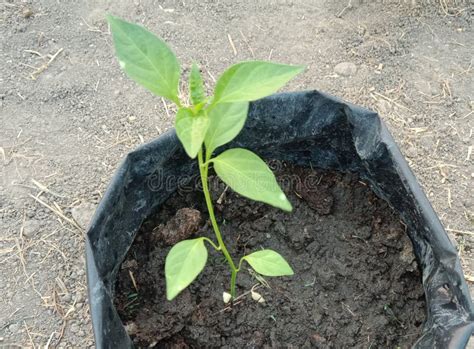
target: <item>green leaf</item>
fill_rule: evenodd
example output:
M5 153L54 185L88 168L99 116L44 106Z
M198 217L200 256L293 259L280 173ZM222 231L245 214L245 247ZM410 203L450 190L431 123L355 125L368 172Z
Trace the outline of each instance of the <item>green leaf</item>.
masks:
M292 211L292 206L279 186L272 172L263 160L251 151L239 148L235 148L224 152L212 160L214 164L214 168L218 176L230 187L239 194L254 200L263 202L282 209L286 211Z
M294 273L291 267L281 255L276 252L272 250L267 249L252 253L242 258L242 259L247 261L254 270L258 273L265 276L278 276L293 275Z
M193 281L203 269L206 263L208 253L204 243L204 238L196 238L198 239L185 240L178 243L172 247L166 258L165 265L166 288L167 298L168 300L172 300Z
M193 63L190 74L189 82L190 94L193 105L197 106L205 100L205 94L203 80L198 67L195 63Z
M205 138L205 143L207 150L211 153L218 147L227 143L236 137L244 126L247 116L249 104L248 102L241 102L237 103L231 103L217 104L210 109L207 116L210 118L210 125Z
M189 157L195 158L199 151L202 145L209 126L209 118L200 113L195 116L189 108L181 108L177 111L175 125L177 135Z
M215 89L214 103L223 103L243 101L252 101L269 95L275 92L282 87L297 74L304 70L304 66L295 66L259 61L250 61L236 64L227 69L218 80Z
M173 52L166 44L166 43L141 26L127 22L116 17L108 16L108 20L112 33L118 59L121 66L128 75L131 78L157 95L165 97L179 104L178 91L178 86L180 74L180 68L179 63Z

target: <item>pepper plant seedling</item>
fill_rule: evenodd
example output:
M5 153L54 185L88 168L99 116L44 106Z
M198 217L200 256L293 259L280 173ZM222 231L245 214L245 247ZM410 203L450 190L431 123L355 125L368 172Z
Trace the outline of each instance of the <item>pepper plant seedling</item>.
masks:
M197 158L205 200L217 243L205 237L181 241L172 247L165 260L166 292L168 300L172 300L196 278L205 266L208 254L206 243L223 254L230 268L231 273L230 290L231 298L235 299L237 274L245 261L258 273L265 276L276 276L293 275L293 270L282 256L273 250L266 249L251 253L241 258L236 265L225 244L216 219L208 184L209 167L212 165L216 173L225 184L244 197L263 202L286 211L292 211L292 206L279 186L273 173L259 156L248 150L240 148L229 149L215 156L215 151L235 138L241 131L245 123L250 102L274 93L296 75L305 69L301 66L295 66L259 61L249 61L236 64L227 69L220 77L216 83L213 96L206 96L203 80L197 65L193 63L189 77L189 88L190 102L188 106L179 96L180 65L175 55L165 42L141 26L127 22L116 17L107 16L120 65L129 77L155 94L176 103L177 109L175 124L176 133L187 155L193 159Z

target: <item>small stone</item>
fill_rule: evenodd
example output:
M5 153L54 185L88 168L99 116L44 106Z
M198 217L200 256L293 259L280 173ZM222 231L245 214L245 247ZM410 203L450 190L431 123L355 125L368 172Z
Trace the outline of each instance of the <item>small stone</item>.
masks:
M420 139L420 143L424 149L428 151L432 151L436 144L434 138L428 136Z
M326 343L326 339L318 334L316 333L315 333L311 335L310 340L313 346L321 347L322 344Z
M382 115L386 115L390 113L392 109L392 105L387 101L383 99L382 99L377 102L378 111L379 110L381 114Z
M410 241L411 240L406 239L404 242L402 250L400 253L399 257L402 262L408 265L411 264L415 257L413 253L413 247Z
M357 236L365 240L369 239L372 235L372 228L368 226L363 226L365 227L362 227L356 232Z
M265 301L265 300L262 295L257 292L256 292L252 290L251 292L251 296L253 300L257 301L259 303L264 303Z
M85 298L85 296L81 293L77 293L76 297L74 298L76 298L76 302L79 303L83 302Z
M277 232L282 235L285 235L286 233L286 229L284 225L281 221L276 221L274 224L273 229Z
M227 292L223 292L223 302L226 304L230 302L228 301L230 301L232 297L231 294L230 294Z
M37 234L41 226L41 222L35 219L28 219L30 220L26 220L23 227L23 235L28 238L30 238Z
M414 82L415 88L420 92L425 95L432 96L436 95L438 92L438 88L434 85L437 85L433 82L424 80L419 80Z
M408 148L407 148L405 152L405 155L410 158L414 158L416 157L418 153L417 149L413 146L412 146Z
M71 213L73 218L82 228L86 229L88 226L96 207L96 205L86 202L84 202L79 205L71 209Z
M134 259L130 260L127 260L122 263L121 269L125 269L136 268L138 267L138 264L136 260Z
M75 334L79 332L80 330L79 326L77 324L73 324L70 328L71 333L74 333Z
M357 71L357 67L354 63L348 62L344 62L337 64L334 68L334 72L339 75L344 76L350 76L355 75L355 74Z
M13 334L15 334L19 333L20 327L20 325L15 323L16 324L12 324L8 327L9 331Z
M26 7L22 10L22 14L24 18L29 18L33 15L33 11L30 8Z

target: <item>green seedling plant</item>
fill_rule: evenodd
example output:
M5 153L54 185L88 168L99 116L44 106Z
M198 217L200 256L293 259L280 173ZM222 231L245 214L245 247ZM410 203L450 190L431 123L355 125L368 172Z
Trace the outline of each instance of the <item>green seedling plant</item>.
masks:
M236 296L236 277L245 261L258 273L265 276L278 276L293 275L293 270L283 257L273 250L265 249L248 254L235 263L225 244L215 216L208 183L209 169L212 164L216 174L225 184L244 197L265 203L286 211L292 211L292 206L278 184L274 175L263 160L253 152L240 148L227 149L215 156L217 149L233 140L241 131L245 123L250 102L274 93L305 68L304 67L257 61L249 61L236 64L227 69L218 79L212 96L206 96L203 80L198 66L193 63L189 76L189 102L183 101L179 95L179 84L181 76L180 65L175 55L165 42L141 26L127 22L116 17L107 16L120 65L129 77L155 94L171 101L177 105L175 124L176 134L188 156L193 159L197 159L205 200L216 241L203 237L181 241L173 246L166 257L165 266L166 288L167 299L171 300L192 283L206 265L208 254L206 243L223 254L229 266L231 274L230 287L231 300Z

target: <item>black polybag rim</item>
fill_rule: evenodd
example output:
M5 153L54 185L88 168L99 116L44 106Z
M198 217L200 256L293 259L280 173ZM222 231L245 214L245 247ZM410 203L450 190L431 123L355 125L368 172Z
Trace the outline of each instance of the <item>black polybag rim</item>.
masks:
M422 337L415 343L414 348L464 348L474 330L474 308L457 253L432 207L384 123L377 114L317 91L277 94L252 103L244 130L230 145L259 150L259 154L264 158L294 156L294 162L302 161L318 150L328 156L318 162L311 156L312 166L338 170L355 171L371 185L372 189L398 211L408 226L408 234L413 243L418 260L423 270L423 283L427 304L428 319L425 325ZM96 344L97 348L131 348L132 343L123 326L113 305L113 285L117 271L141 224L151 211L156 209L171 192L164 192L159 199L157 193L150 194L142 183L162 169L172 172L175 166L181 166L180 172L193 173L196 169L191 160L187 158L172 129L151 142L141 146L127 155L115 173L95 213L88 230L86 240L86 257L89 301ZM384 186L385 176L394 176L407 193L405 200L414 203L412 210L400 210L397 205L404 204ZM131 207L134 212L131 216L134 223L126 227L117 224L117 218L124 217ZM327 139L332 142L340 136L341 144L327 146L319 141L330 131L334 133ZM139 205L129 199L137 195L150 198ZM271 136L262 137L261 130L265 130ZM346 133L340 135L338 124ZM456 309L452 311L445 310L455 305ZM119 248L111 249L112 244L117 244Z

